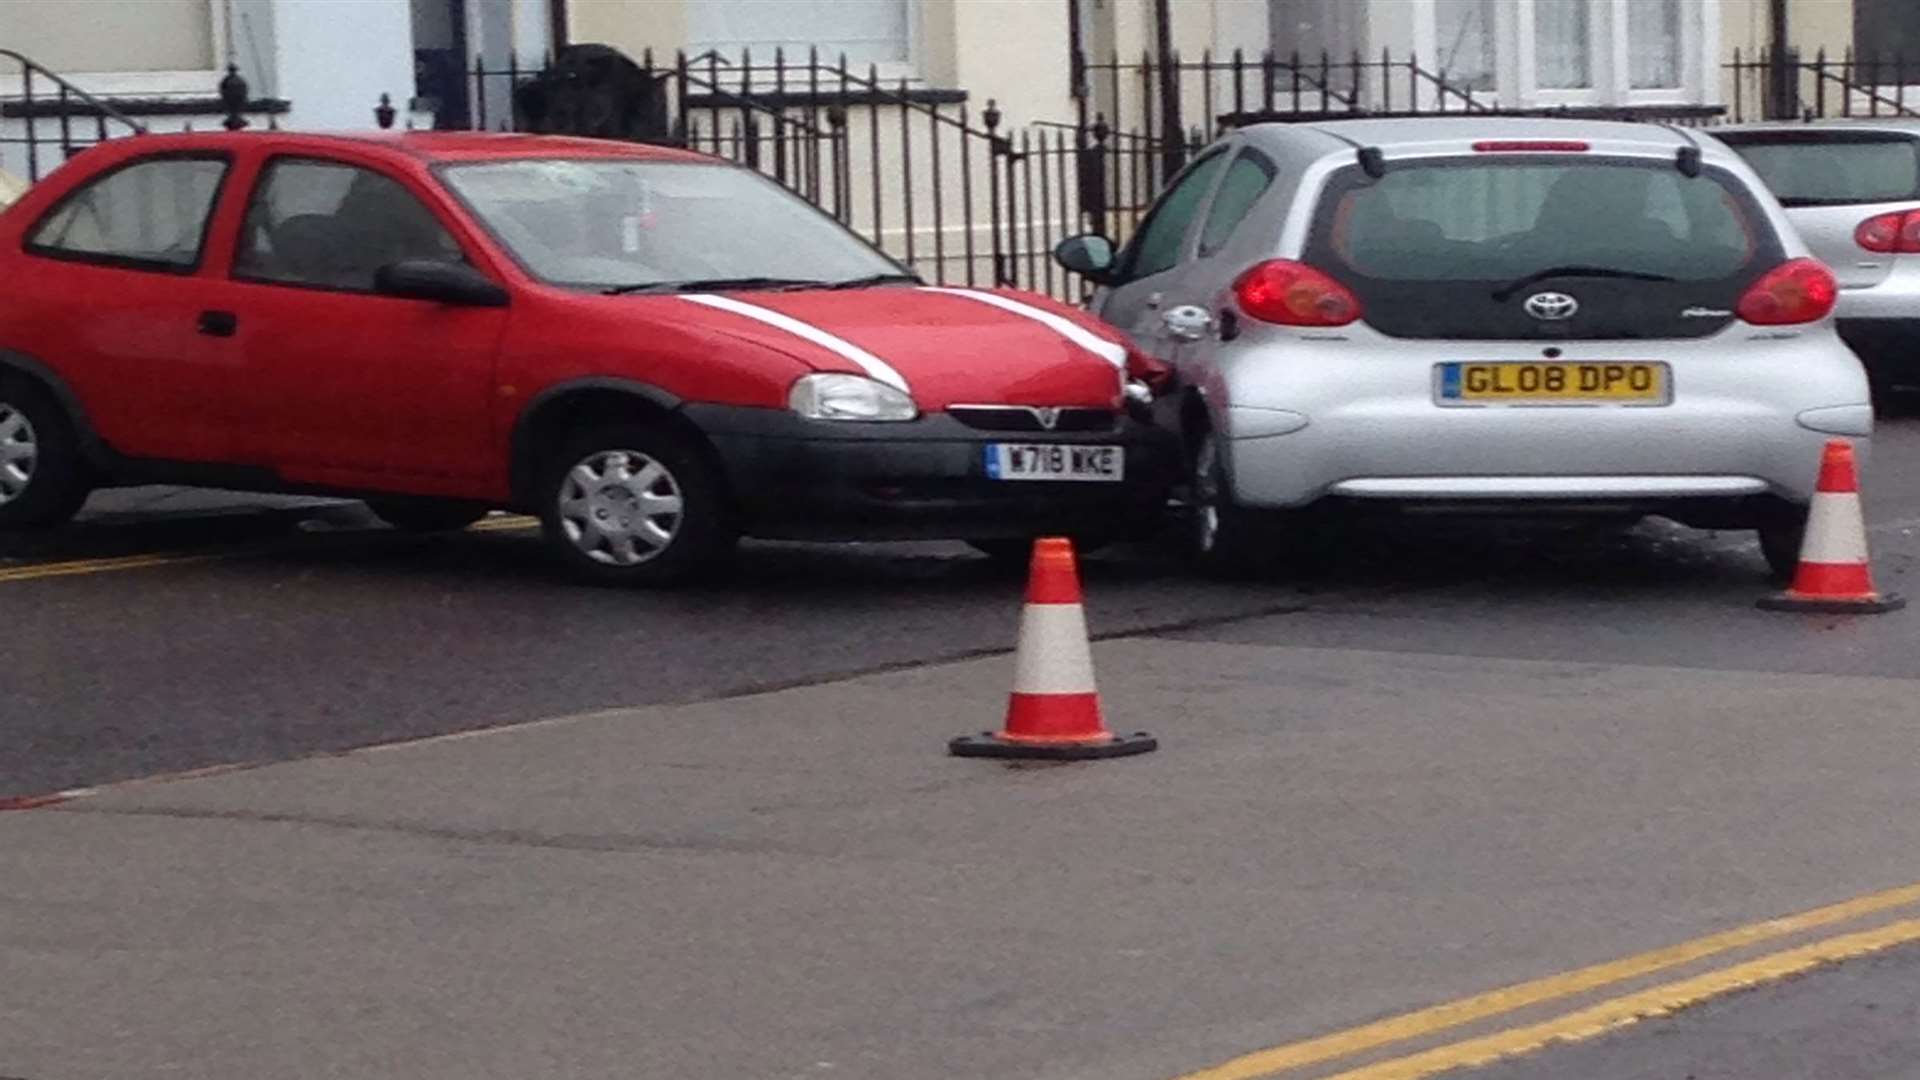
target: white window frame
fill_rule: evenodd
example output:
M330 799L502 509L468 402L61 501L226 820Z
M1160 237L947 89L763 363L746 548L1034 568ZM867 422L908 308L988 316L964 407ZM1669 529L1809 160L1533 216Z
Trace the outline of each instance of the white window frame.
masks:
M1615 47L1619 36L1611 0L1583 0L1586 6L1590 35L1587 52L1588 66L1592 85L1585 88L1552 88L1539 86L1539 77L1536 8L1532 2L1515 4L1517 37L1514 50L1520 77L1517 85L1526 104L1544 106L1587 106L1604 104L1613 99L1615 87L1624 83L1625 63L1624 47Z
M56 72L87 93L104 98L152 98L217 96L219 82L224 77L229 33L227 4L221 0L206 0L210 15L212 67L204 70L150 71ZM36 98L58 96L58 86L43 78L36 78L33 85ZM8 94L16 97L17 91L9 87Z
M1681 48L1681 85L1675 88L1632 88L1627 20L1635 0L1586 0L1592 36L1588 48L1593 87L1576 89L1539 87L1534 4L1529 0L1499 0L1495 5L1494 49L1496 74L1493 100L1503 107L1620 106L1663 104L1711 104L1720 100L1718 70L1715 61L1720 43L1721 0L1680 0ZM1430 64L1438 49L1435 0L1413 0L1413 55ZM1431 106L1438 98L1437 88L1423 91L1422 106Z
M921 86L926 82L922 74L924 68L925 48L922 38L922 20L920 0L901 0L906 16L905 36L906 60L875 63L880 86L897 86L903 79L911 86ZM774 73L768 71L755 74L755 88L771 88L775 81ZM865 80L868 72L868 64L849 61L849 76ZM807 61L806 52L790 53L784 57L789 67L804 67ZM754 54L753 61L757 69L770 66L774 58L772 52ZM823 53L818 57L824 69L834 69L838 63L838 54ZM708 46L694 46L690 44L686 52L690 58L704 54ZM727 85L726 79L729 68L724 64L720 66L722 85ZM704 61L694 64L694 69L704 77L706 67ZM799 84L789 81L789 90Z
M1516 9L1511 0L1496 0L1493 6L1494 20L1492 48L1494 75L1494 89L1473 91L1474 100L1485 104L1512 105L1519 72L1512 45L1515 33ZM1413 38L1413 55L1431 75L1439 74L1434 68L1439 51L1437 7L1434 0L1411 0L1414 5ZM1437 107L1442 93L1436 85L1422 85L1419 101L1423 108ZM1446 107L1451 109L1461 105L1460 90L1446 94ZM1394 77L1405 78L1403 73Z
M1718 72L1714 60L1718 52L1719 0L1679 0L1680 24L1680 87L1633 89L1631 82L1630 33L1627 22L1632 0L1609 0L1615 9L1615 24L1620 41L1614 52L1614 77L1619 88L1619 100L1627 104L1704 103L1718 99Z

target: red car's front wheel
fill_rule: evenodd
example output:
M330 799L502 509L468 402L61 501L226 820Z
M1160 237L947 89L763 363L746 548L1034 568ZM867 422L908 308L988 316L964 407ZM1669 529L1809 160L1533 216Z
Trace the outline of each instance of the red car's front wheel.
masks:
M541 515L548 544L573 571L589 580L604 584L667 585L694 578L726 561L739 537L729 523L720 482L700 452L673 434L640 425L595 429L574 438L551 461L541 484Z

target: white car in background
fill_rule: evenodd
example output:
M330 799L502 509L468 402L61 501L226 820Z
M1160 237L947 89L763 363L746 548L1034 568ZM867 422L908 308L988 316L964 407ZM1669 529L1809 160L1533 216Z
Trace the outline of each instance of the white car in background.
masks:
M1873 427L1865 372L1833 328L1837 285L1745 162L1720 142L1654 124L1476 117L1250 125L1204 151L1170 185L1122 253L1092 235L1064 240L1056 257L1100 286L1091 309L1175 368L1184 391L1162 396L1155 408L1184 431L1191 467L1192 549L1200 563L1229 569L1315 528L1306 507L1635 518L1652 513L1704 528L1757 529L1774 572L1792 570L1824 443L1837 436L1865 442Z

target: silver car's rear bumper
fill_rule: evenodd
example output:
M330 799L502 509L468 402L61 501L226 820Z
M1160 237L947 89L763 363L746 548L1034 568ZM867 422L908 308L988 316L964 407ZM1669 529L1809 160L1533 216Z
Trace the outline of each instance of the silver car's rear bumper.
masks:
M1227 463L1236 499L1246 506L1277 508L1305 506L1327 496L1408 501L1542 501L1781 498L1800 503L1811 499L1823 443L1836 435L1864 440L1873 425L1866 380L1859 363L1828 327L1764 336L1745 326L1706 340L1657 342L1567 342L1562 360L1649 360L1670 364L1674 401L1664 406L1457 407L1435 404L1433 365L1456 360L1540 360L1541 348L1512 342L1411 342L1362 331L1346 342L1263 342L1223 355L1209 392L1216 426L1228 436Z

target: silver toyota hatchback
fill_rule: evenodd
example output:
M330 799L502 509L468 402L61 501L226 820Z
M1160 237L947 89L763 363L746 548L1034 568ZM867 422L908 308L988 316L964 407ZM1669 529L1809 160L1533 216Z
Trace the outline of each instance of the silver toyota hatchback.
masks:
M1662 515L1703 528L1757 529L1774 572L1791 570L1825 439L1869 437L1873 416L1862 366L1833 331L1836 279L1808 250L1748 165L1719 142L1663 126L1566 120L1468 118L1253 125L1215 143L1174 179L1123 251L1090 234L1062 242L1055 257L1097 284L1091 308L1176 369L1179 386L1155 405L1185 432L1192 465L1192 550L1204 566L1237 569L1304 528L1306 507L1369 507L1526 514Z
M1865 362L1877 401L1887 405L1895 388L1920 385L1920 119L1892 118L1761 124L1717 129L1714 134L1736 150L1770 187L1813 252L1835 272L1841 289L1834 314L1840 335Z

